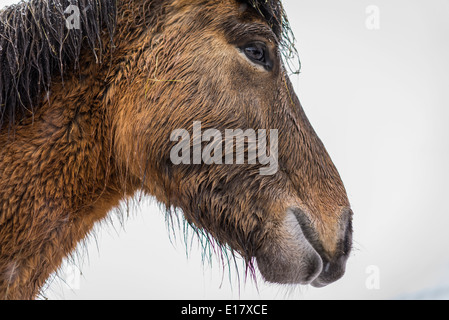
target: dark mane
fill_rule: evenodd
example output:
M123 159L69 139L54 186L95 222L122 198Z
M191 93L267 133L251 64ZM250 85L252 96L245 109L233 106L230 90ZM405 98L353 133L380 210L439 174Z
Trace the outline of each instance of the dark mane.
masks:
M102 32L109 32L112 40L116 24L117 0L28 0L8 7L0 11L0 131L6 122L11 126L24 116L33 115L39 104L39 100L45 93L49 93L51 81L56 76L63 76L67 69L76 70L79 66L80 53L82 48L88 48L100 63L102 56ZM295 72L299 71L297 55L294 45L294 38L280 0L240 0L255 8L267 21L281 40L281 45L284 58L288 70ZM64 11L71 5L76 5L80 10L80 29L67 29L66 20L72 13Z
M256 9L265 20L266 20L280 40L280 47L284 60L287 71L297 75L300 72L301 66L298 53L295 47L295 38L290 26L287 16L282 4L281 0L240 0L240 1L248 4Z
M31 0L10 6L0 11L0 130L5 123L13 124L23 116L32 115L38 104L38 99L44 92L49 92L52 79L55 75L63 75L66 69L78 67L81 48L88 47L100 62L102 51L101 34L102 30L109 30L110 34L114 33L116 8L115 1L107 0ZM70 17L73 11L63 13L71 5L76 5L80 10L80 29L69 29L66 25L66 18Z

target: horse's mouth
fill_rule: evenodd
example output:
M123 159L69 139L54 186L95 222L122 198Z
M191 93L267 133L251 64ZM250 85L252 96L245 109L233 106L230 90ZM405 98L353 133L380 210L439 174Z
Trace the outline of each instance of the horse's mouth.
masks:
M321 288L337 281L343 277L346 268L346 264L349 254L349 250L346 250L344 254L334 257L330 260L324 250L315 231L309 226L311 225L307 218L299 208L293 208L289 210L285 223L285 227L289 234L289 236L281 242L272 244L261 254L257 258L259 269L266 281L275 283L286 284L290 284L311 285L317 288ZM344 233L349 233L349 239L346 239L348 235L343 236L346 241L352 241L352 230L345 229Z

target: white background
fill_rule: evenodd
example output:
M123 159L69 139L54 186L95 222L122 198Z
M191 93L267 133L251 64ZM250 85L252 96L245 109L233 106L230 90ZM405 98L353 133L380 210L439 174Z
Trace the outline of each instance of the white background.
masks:
M343 178L355 213L354 227L355 249L349 261L346 276L337 283L323 289L282 287L264 284L260 279L257 286L251 281L237 280L235 271L224 273L218 261L213 260L212 266L202 262L201 251L193 244L187 259L185 245L182 241L170 242L162 211L155 205L142 204L124 223L104 224L97 228L96 237L80 248L75 271L66 268L44 293L44 297L55 299L250 299L335 299L449 298L449 210L447 206L449 171L448 133L449 105L449 2L445 0L338 0L283 0L294 31L303 67L301 75L291 78L305 110L318 134L325 144ZM380 30L369 30L366 10L372 4L380 9ZM379 287L374 286L372 270L379 271ZM0 1L1 6L16 1Z

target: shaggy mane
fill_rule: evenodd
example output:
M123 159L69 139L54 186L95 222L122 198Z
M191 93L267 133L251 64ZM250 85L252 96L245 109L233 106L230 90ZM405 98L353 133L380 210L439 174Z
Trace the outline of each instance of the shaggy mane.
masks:
M32 115L39 104L38 98L44 93L49 93L52 78L58 75L63 76L67 69L79 69L79 59L82 48L87 47L96 56L97 61L101 61L102 49L101 34L103 30L108 30L112 37L116 21L116 9L115 0L29 0L10 6L0 11L0 128L7 122L12 125L23 116ZM63 13L71 5L76 5L80 10L80 29L69 29L66 25L66 20L73 12Z
M19 2L0 11L0 130L8 123L10 128L18 121L26 116L32 116L41 103L39 99L50 95L50 89L51 81L58 75L62 80L66 71L79 69L81 49L87 48L96 58L97 63L101 62L103 53L102 34L108 32L112 40L116 25L117 0L31 0ZM279 37L285 64L288 70L295 73L299 71L299 60L294 45L294 38L289 26L288 21L280 0L237 0L246 3L255 8L268 23ZM80 29L68 29L66 25L66 19L72 14L63 12L71 5L76 5L80 10Z

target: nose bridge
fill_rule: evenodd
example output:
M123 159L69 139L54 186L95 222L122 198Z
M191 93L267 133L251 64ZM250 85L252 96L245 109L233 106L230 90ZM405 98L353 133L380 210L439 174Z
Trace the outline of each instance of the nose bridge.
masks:
M288 116L287 122L291 124L285 138L279 141L282 160L284 163L289 178L292 183L299 198L313 214L326 216L333 216L337 210L343 207L349 207L349 203L342 180L333 162L324 145L310 123L305 113L297 96L293 90L289 79L287 78L285 87L288 92L287 112Z

